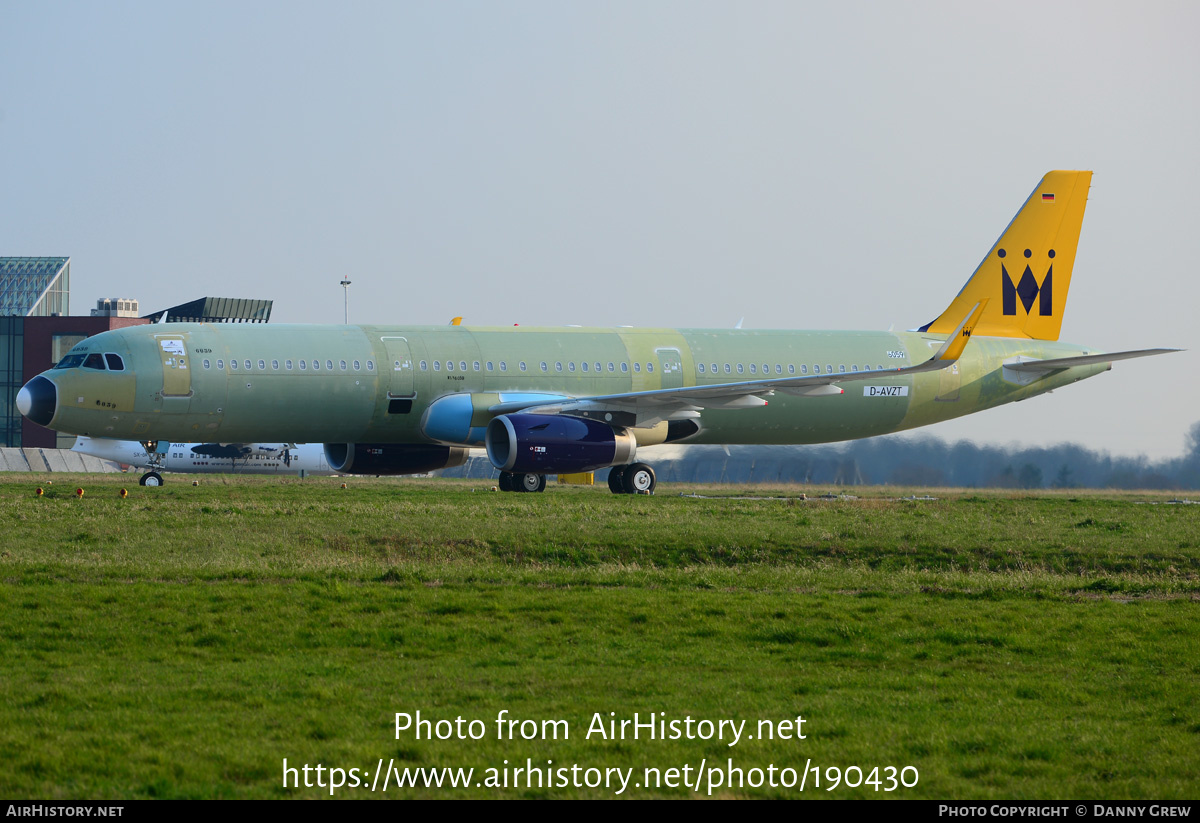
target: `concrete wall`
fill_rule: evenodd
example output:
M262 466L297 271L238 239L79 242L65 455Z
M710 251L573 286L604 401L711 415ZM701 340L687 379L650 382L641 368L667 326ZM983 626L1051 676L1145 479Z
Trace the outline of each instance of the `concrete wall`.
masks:
M34 448L0 448L0 472L76 472L103 473L120 472L119 466L112 462L66 450Z

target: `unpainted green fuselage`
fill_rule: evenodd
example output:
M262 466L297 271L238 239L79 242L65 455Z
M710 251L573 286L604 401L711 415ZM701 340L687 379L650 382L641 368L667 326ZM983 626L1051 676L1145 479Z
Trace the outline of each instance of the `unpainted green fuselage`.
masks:
M117 439L223 442L283 441L290 442L423 443L422 416L431 402L451 393L471 393L478 411L471 425L487 425L487 408L513 391L582 397L682 386L729 383L775 377L916 365L930 358L945 339L940 335L880 332L553 328L436 326L432 327L199 324L138 325L82 340L71 352L119 354L123 371L60 367L43 374L55 384L59 403L49 427L62 432ZM955 366L936 372L845 383L842 395L812 397L776 392L763 407L732 410L704 409L697 421L700 429L685 442L723 444L806 444L856 439L924 426L1034 396L1107 370L1108 364L1078 366L1019 382L1002 367L1018 356L1046 359L1094 352L1082 346L1021 339L976 337ZM903 391L877 391L870 388L902 387Z

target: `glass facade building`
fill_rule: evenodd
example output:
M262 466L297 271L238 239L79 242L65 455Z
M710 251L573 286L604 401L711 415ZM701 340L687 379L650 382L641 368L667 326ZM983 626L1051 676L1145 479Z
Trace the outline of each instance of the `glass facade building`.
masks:
M21 446L22 418L16 408L15 400L17 392L23 384L23 318L0 316L0 415L0 446Z
M69 316L70 257L0 257L0 316L17 317Z

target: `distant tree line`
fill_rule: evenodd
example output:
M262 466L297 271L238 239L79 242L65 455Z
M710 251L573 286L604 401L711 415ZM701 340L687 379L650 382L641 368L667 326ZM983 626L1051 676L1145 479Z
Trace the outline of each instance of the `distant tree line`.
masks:
M863 485L934 486L1014 488L1099 488L1200 489L1200 421L1189 428L1182 456L1155 461L1143 456L1114 456L1072 444L1029 448L977 445L969 441L949 443L933 437L884 437L820 446L729 446L689 446L675 459L657 459L652 448L640 455L654 466L660 481L707 483L771 483L788 482L846 486ZM446 476L488 478L497 474L485 458L473 458L463 467L445 472ZM598 482L606 472L597 472Z

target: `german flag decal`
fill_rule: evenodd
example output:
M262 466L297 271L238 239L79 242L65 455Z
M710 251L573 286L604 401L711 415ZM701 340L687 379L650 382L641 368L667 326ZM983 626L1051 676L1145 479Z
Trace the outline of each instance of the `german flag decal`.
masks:
M1042 202L1047 203L1053 203L1055 199L1055 195L1051 193L1043 193L1041 196Z

